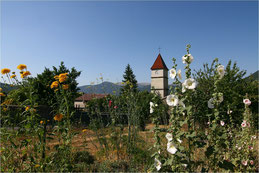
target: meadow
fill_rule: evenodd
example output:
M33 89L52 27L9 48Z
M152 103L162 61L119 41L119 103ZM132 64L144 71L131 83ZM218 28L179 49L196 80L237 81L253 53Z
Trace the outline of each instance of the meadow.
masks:
M237 64L230 61L227 65L220 64L217 58L210 64L205 64L199 71L192 71L191 64L195 60L190 51L191 46L187 44L186 53L181 57L180 62L185 64L185 69L178 69L176 59L172 59L172 67L169 71L169 76L175 81L169 95L163 99L157 94L137 90L137 84L133 72L129 69L125 71L122 90L120 94L108 95L104 98L94 99L86 103L85 110L90 121L89 123L82 121L85 117L76 118L77 112L74 107L74 101L79 95L76 79L80 74L75 68L70 69L66 68L63 61L59 67L47 68L35 77L31 77L28 67L24 64L18 65L19 75L7 68L1 70L3 82L16 89L10 91L4 88L8 86L3 84L0 92L1 98L1 172L8 172L255 172L259 170L258 154L258 81L250 78L245 78L245 71L238 69Z

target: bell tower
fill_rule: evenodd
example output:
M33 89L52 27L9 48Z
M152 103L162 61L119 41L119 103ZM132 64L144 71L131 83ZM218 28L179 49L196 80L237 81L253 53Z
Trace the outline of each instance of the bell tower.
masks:
M152 67L151 68L151 92L154 92L161 96L162 98L168 95L168 69L162 58L160 52L156 59Z

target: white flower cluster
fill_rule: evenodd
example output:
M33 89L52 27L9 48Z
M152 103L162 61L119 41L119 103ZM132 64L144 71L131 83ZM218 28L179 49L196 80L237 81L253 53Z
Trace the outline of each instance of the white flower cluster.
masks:
M194 59L192 55L191 54L187 54L182 57L182 62L185 64L191 63L193 60Z
M150 102L150 114L152 114L154 110L153 109L153 108L158 106L159 105L152 103L154 102Z
M180 68L176 73L176 70L174 68L170 70L169 73L170 76L173 80L177 75L180 80L182 79L181 70Z

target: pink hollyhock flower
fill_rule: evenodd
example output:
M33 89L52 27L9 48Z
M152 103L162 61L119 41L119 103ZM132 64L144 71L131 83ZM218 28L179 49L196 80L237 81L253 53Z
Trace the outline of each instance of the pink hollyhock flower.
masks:
M247 125L245 120L244 120L241 125L242 127L246 127L246 125Z
M117 109L118 107L119 106L114 106L114 109Z
M251 150L253 150L253 147L251 146L247 147Z
M254 161L252 160L250 160L250 164L253 165L254 163Z
M224 121L220 121L221 126L224 126L225 125Z
M247 161L242 161L242 164L245 166L247 166Z
M113 101L109 100L109 107L111 107L112 102Z
M248 99L244 99L243 102L244 104L249 106L251 103L252 102Z

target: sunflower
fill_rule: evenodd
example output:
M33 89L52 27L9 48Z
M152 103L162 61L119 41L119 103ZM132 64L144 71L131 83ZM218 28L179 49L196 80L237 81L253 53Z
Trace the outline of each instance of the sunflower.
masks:
M61 114L56 114L53 119L56 121L61 121L63 117L63 115Z
M15 78L17 76L14 74L9 77L11 78Z
M25 64L21 64L17 66L17 70L18 69L20 70L27 69L27 66Z
M59 75L55 75L54 78L55 80L59 80Z
M52 83L50 87L52 88L50 89L57 88L59 83L57 82L59 81L56 81L52 82Z
M25 77L32 74L28 71L24 71L26 72L23 72L24 77Z
M1 73L4 74L10 73L10 69L6 68L5 68L1 70Z

